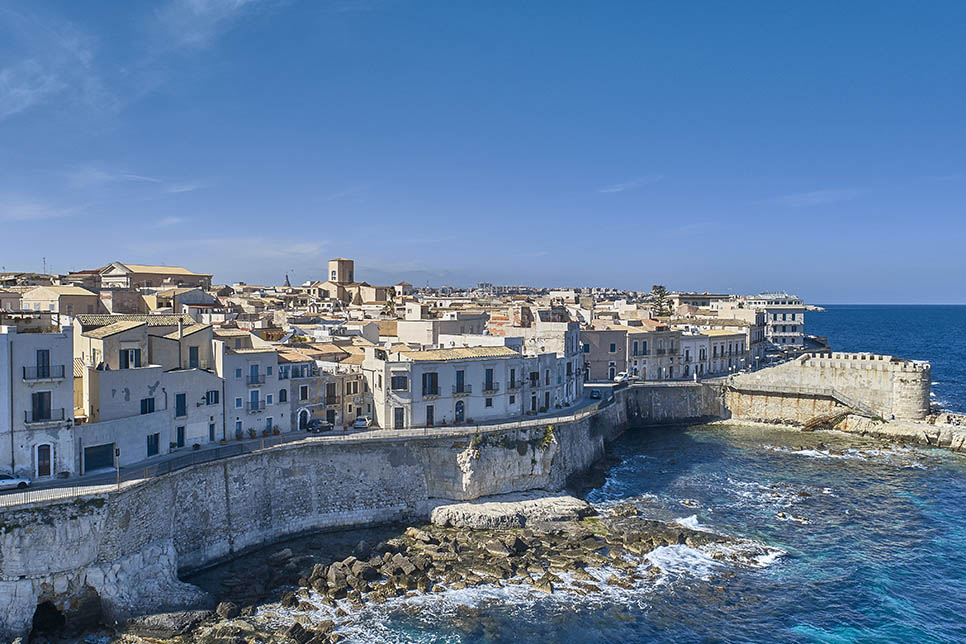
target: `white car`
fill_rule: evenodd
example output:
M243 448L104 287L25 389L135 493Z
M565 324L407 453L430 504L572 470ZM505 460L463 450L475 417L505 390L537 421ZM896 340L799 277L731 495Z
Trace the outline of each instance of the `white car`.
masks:
M629 374L626 372L620 372L615 376L614 381L616 383L620 383L627 382L629 378Z
M359 416L354 420L352 425L354 429L364 429L368 428L371 424L371 419L366 416Z
M31 483L30 479L14 477L8 474L0 474L0 489L23 489L28 487Z

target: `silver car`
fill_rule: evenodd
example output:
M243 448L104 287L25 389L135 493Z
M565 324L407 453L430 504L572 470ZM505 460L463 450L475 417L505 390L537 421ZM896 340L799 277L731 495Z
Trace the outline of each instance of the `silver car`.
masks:
M14 477L8 474L0 474L0 490L5 489L23 489L28 487L31 483L30 479Z

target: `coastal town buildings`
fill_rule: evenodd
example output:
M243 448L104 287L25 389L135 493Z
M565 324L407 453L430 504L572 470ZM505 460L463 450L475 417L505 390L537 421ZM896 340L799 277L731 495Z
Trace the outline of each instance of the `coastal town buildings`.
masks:
M346 431L360 418L368 429L401 429L500 422L558 412L584 400L584 383L612 382L624 373L631 382L691 380L724 375L763 364L769 348L802 346L804 306L798 298L779 293L745 297L708 293L670 293L671 316L657 314L650 291L586 288L503 287L485 283L471 288L417 288L405 281L383 287L358 281L353 259L333 258L320 279L292 286L286 274L283 285L211 284L211 275L179 267L114 262L102 267L62 275L9 273L0 293L5 389L0 445L11 444L0 468L35 478L70 477L147 463L166 455L228 442L314 429Z

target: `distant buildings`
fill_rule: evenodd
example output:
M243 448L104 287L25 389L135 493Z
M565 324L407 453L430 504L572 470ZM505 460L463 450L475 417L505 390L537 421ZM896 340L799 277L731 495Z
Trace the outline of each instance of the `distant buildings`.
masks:
M689 380L722 375L761 364L770 355L803 349L805 308L800 299L781 293L745 297L706 293L671 293L672 316L655 316L648 292L600 288L547 289L482 283L473 288L417 288L406 282L380 287L358 280L351 258L330 259L324 275L300 285L211 284L212 275L177 267L114 262L102 267L56 276L14 272L0 276L0 470L40 479L77 476L114 467L149 464L171 453L318 426L348 429L358 417L370 418L374 428L399 429L500 422L559 412L584 400L584 383L612 381L620 374L641 382Z

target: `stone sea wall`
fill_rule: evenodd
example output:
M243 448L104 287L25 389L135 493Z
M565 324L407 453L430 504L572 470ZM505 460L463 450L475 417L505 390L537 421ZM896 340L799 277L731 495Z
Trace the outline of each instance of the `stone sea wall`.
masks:
M205 600L198 589L177 580L177 572L202 567L254 547L305 531L354 527L398 521L427 520L432 509L445 500L455 501L528 490L560 491L569 477L585 470L604 454L605 445L631 424L666 423L720 416L723 403L719 388L701 384L632 386L618 391L596 411L568 422L536 421L532 424L454 437L364 439L354 442L303 441L233 458L202 464L105 494L11 508L0 513L0 641L28 633L36 606L48 601L71 621L102 610L107 619L120 621L139 614L203 605Z

